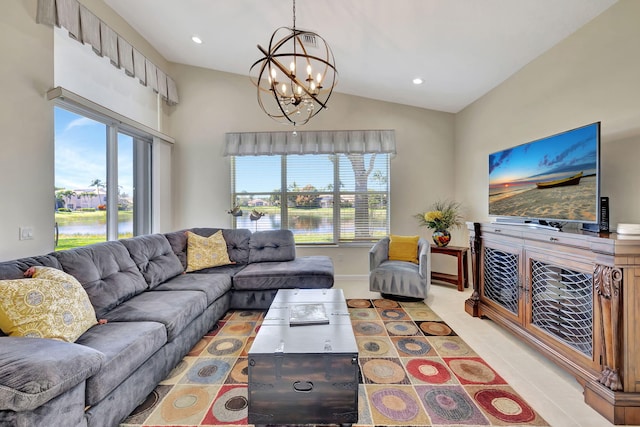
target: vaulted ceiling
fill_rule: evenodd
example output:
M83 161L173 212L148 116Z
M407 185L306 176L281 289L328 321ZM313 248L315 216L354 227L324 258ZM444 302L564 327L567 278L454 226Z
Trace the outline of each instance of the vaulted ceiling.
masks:
M618 0L296 0L296 27L316 32L324 38L333 50L339 75L338 92L448 112L458 112L501 83L527 64L614 4ZM249 76L249 66L261 56L256 45L268 46L269 38L277 27L292 26L292 0L103 0L143 36L169 61ZM190 38L195 35L202 39L203 44L195 44ZM417 77L423 78L424 84L414 85L411 81Z

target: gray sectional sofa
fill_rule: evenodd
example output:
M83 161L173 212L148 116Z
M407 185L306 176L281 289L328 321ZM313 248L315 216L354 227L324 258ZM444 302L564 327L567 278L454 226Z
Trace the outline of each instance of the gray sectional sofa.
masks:
M137 406L229 309L267 309L279 288L329 288L333 286L333 265L330 258L321 256L296 257L293 235L289 230L267 231L252 233L248 230L222 229L232 264L185 273L187 246L186 230L163 234L146 235L0 263L0 280L21 278L30 266L46 266L60 269L74 276L86 291L99 319L107 319L107 323L93 326L74 343L38 338L0 336L0 426L116 426ZM207 237L220 230L216 228L193 228L192 232Z

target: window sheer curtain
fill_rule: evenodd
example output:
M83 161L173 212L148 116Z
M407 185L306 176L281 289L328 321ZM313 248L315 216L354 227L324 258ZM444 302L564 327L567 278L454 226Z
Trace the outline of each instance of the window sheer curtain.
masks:
M76 0L38 0L37 16L36 21L41 24L58 26L64 28L69 32L69 36L82 43L90 45L96 55L108 57L110 61L115 67L123 69L127 75L137 78L140 83L151 88L156 92L170 105L174 105L179 102L178 93L175 81L137 50L127 41Z
M264 132L227 133L224 156L249 156L295 154L330 154L387 153L393 156L396 152L395 130L349 130L345 131L326 131Z

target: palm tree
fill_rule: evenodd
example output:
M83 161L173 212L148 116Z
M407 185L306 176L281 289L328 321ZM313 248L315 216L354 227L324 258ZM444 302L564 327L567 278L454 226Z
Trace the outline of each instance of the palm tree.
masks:
M79 194L80 201L81 200L82 202L83 198L85 200L89 200L90 197L93 196L93 193L84 191Z
M65 189L58 189L55 193L56 205L56 209L61 207L65 207L66 206L66 202L64 200L64 195L62 194L64 190Z
M93 207L92 204L92 200L95 196L96 198L96 194L92 192L90 192L88 193L89 203L89 207Z
M96 187L96 191L98 195L98 201L99 205L101 203L100 196L100 191L101 187L103 190L105 187L105 185L101 179L97 178L91 181L90 187Z
M72 190L64 190L60 192L59 192L67 201L67 206L70 202L72 197L76 197L77 195L77 193Z

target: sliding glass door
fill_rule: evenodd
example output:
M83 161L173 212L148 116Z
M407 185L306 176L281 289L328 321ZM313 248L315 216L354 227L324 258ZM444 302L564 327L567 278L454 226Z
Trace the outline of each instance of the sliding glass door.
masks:
M151 139L120 128L111 121L101 121L97 114L55 107L55 191L56 251L103 241L131 237L135 235L149 233L151 228L150 213L150 183Z

